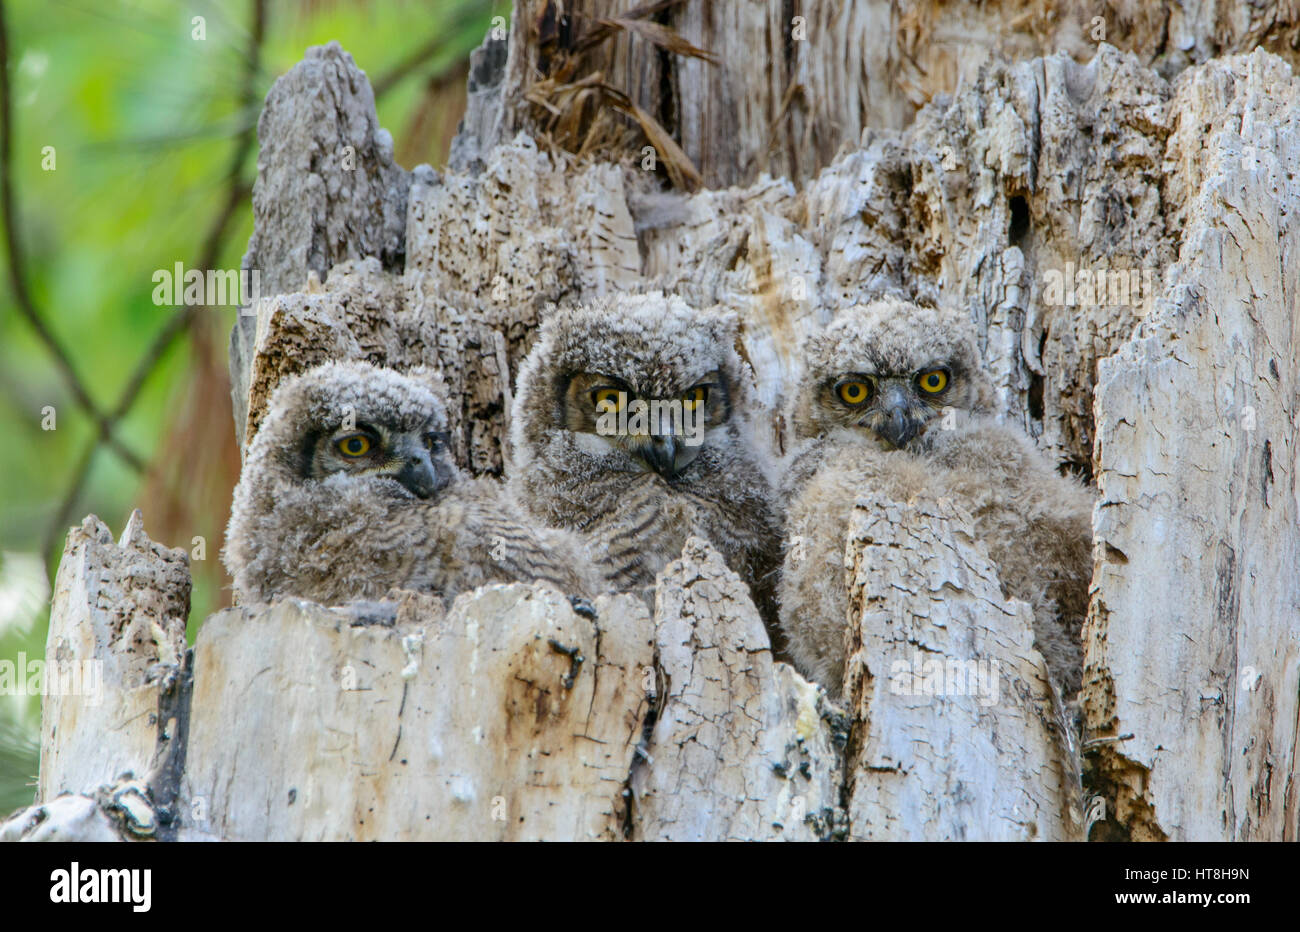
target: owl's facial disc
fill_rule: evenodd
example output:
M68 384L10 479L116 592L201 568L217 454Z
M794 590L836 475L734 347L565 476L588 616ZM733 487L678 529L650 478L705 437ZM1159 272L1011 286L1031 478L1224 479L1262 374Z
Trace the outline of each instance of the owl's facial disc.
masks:
M924 432L932 420L941 413L952 379L950 370L945 366L928 366L909 375L847 374L836 379L830 387L835 402L853 418L856 426L868 429L893 449L902 449Z
M440 469L434 460L445 448L445 437L435 431L393 431L378 425L358 424L352 429L344 428L322 434L312 461L311 475L319 479L341 471L354 475L391 479L411 494L422 499L430 498L447 485L452 477L450 469Z
M696 459L706 439L707 428L722 422L729 412L726 384L720 372L711 372L682 392L655 386L642 393L623 380L600 373L582 373L569 378L563 394L564 426L574 433L580 449L595 453L621 452L642 468L653 471L667 479L677 475Z

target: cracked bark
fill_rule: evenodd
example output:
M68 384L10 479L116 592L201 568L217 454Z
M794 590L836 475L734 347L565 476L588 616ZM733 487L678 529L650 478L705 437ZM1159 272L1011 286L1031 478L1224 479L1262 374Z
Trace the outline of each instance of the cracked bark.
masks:
M652 731L631 775L635 802L633 840L829 840L843 834L840 751L843 745L844 715L827 702L824 692L804 680L785 663L774 663L767 635L742 582L703 540L690 538L680 559L665 569L657 588L655 631L658 679L664 685Z
M1096 595L1085 634L1093 685L1085 694L1099 772L1113 789L1123 832L1130 838L1294 840L1300 835L1300 789L1297 785L1297 695L1300 678L1300 441L1300 335L1295 314L1300 233L1292 206L1300 195L1295 169L1300 159L1300 86L1285 63L1257 53L1184 74L1175 86L1168 158L1176 167L1169 184L1186 217L1183 249L1168 277L1174 284L1116 355L1101 361L1096 400L1099 452Z
M872 494L858 499L850 524L847 555L850 598L858 623L851 627L845 693L856 712L849 752L848 820L854 840L1081 840L1083 829L1075 749L1063 710L1050 688L1043 658L1033 647L1032 614L1027 604L1003 599L995 570L975 538L970 517L945 500L896 503Z

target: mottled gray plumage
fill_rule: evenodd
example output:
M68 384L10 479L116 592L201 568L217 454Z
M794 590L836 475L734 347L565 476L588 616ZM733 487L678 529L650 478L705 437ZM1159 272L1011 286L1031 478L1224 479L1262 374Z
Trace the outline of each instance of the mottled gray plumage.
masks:
M1056 472L1024 433L997 422L989 410L992 392L981 366L973 327L963 312L923 307L890 298L843 310L824 331L810 337L805 346L805 373L792 403L791 419L797 444L782 485L788 504L785 533L787 550L779 593L782 627L797 666L838 695L842 684L847 598L843 561L849 514L860 491L879 490L902 502L921 492L954 499L974 517L975 529L996 565L1006 595L1032 604L1036 639L1052 674L1067 696L1077 691L1081 676L1080 628L1086 611L1091 570L1091 496L1081 484Z
M542 580L571 595L590 596L603 587L575 535L533 528L495 482L463 478L453 463L446 444L446 413L441 380L425 369L404 374L365 363L326 363L280 384L271 399L268 413L250 447L234 500L223 556L241 603L264 603L288 595L330 604L381 597L391 588L435 592L449 602L460 592L491 582Z
M734 315L692 309L678 297L652 293L643 295L615 295L583 307L554 311L542 324L538 342L520 370L512 414L509 484L517 500L541 522L581 532L608 553L610 581L620 590L648 586L669 561L679 558L684 541L693 533L709 540L755 593L755 601L772 622L774 574L779 560L779 531L770 486L752 443L750 418L754 408L752 374L736 353L737 323ZM664 417L643 430L601 435L597 397L603 392L621 392L629 412L635 403L690 398L697 404L701 444L693 444Z

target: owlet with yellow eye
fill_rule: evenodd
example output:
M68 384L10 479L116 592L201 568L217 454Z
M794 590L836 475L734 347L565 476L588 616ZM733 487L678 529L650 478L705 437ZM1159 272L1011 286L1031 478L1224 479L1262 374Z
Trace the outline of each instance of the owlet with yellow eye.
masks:
M901 502L922 491L951 498L972 514L976 532L996 565L1005 594L1033 606L1036 642L1057 685L1067 697L1078 691L1082 672L1080 636L1091 576L1091 494L1081 483L1060 473L1021 431L997 421L991 410L992 388L980 364L974 327L965 313L886 298L840 311L827 329L808 338L804 348L804 372L789 413L796 443L782 483L783 499L789 502L784 537L787 548L779 593L781 627L798 668L837 696L842 688L848 596L843 559L850 514L859 492L876 489Z
M607 551L609 579L619 590L649 587L668 562L678 558L688 535L706 537L749 586L768 621L773 622L774 573L779 559L779 529L770 486L752 438L754 406L751 372L736 351L738 321L733 314L692 309L677 297L653 293L611 296L588 306L553 311L541 326L538 342L520 370L512 412L509 485L517 501L539 521L582 533Z
M460 592L491 582L542 581L572 596L589 597L608 588L577 536L534 527L492 480L466 478L455 466L448 445L445 393L440 378L425 369L404 373L351 361L324 365L283 381L271 396L268 412L250 446L235 494L223 557L239 603L267 603L289 595L335 606L356 599L380 599L392 588L432 592L449 602Z

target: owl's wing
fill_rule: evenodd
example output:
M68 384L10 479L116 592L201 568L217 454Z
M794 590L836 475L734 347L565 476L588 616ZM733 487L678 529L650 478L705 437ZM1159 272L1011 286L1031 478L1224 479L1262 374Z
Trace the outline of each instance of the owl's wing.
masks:
M518 508L514 507L494 484L484 480L475 483L472 502L466 512L466 526L462 532L462 552L479 564L486 579L499 581L544 582L567 594L591 597L609 588L599 583L599 574L593 567L593 559L575 533L535 527Z

